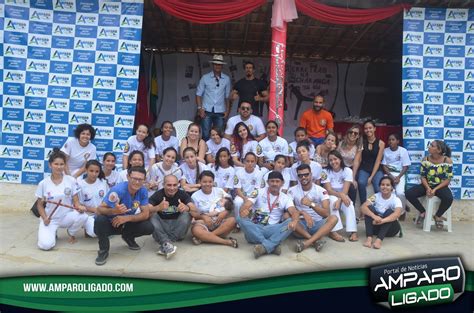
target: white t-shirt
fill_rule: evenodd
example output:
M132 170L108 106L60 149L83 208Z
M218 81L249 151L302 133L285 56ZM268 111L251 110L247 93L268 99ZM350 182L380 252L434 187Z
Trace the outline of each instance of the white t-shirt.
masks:
M122 182L128 181L128 170L126 169L119 171L119 176L117 180L116 184L118 184Z
M78 139L74 137L72 137L67 139L67 140L61 149L65 154L69 157L67 163L71 175L73 175L82 167L83 167L88 160L94 160L97 158L96 153L96 146L91 142L85 147L81 146Z
M310 165L312 176L312 180L315 181L321 179L322 168L320 164L314 161L311 161L309 165ZM291 167L291 175L290 180L298 182L297 173L297 167L302 163L300 162L295 162Z
M231 155L233 156L231 157L236 157L240 160L242 161L245 157L245 156L248 152L252 152L256 154L257 150L258 142L254 140L251 140L244 144L242 148L242 155L237 151Z
M245 121L242 120L240 115L238 115L231 117L227 122L227 126L225 132L225 134L230 135L232 135L235 127L239 122L243 122L247 125L249 129L251 134L255 137L266 133L264 125L261 119L258 117L254 115L250 115L250 117Z
M208 150L207 148L206 154L210 154L215 158L217 153L220 148L224 147L230 150L230 141L226 138L222 138L220 144L216 144L212 139L209 139L206 143Z
M289 144L289 145L291 152L291 156L293 157L295 161L299 161L299 159L296 149L297 151L297 143L298 142L294 141ZM311 144L310 147L309 154L311 159L312 159L315 153L315 148L313 144Z
M164 177L168 175L173 175L177 177L178 181L182 178L182 173L178 165L175 163L172 164L171 169L167 170L166 171L163 167L163 162L159 162L154 164L151 169L148 173L148 181L150 182L155 181L153 182L158 182L158 187L154 190L150 190L149 192L153 193L157 190L159 190L164 187L163 185L164 181Z
M213 187L210 194L206 194L201 190L196 191L191 197L194 203L201 214L207 214L211 216L214 216L225 210L222 199L225 197L230 197L230 195L226 193L223 189L217 187Z
M258 196L254 199L249 199L253 204L250 219L256 224L270 225L277 224L280 222L283 215L290 207L294 207L293 199L284 193L280 192L278 196L275 196L268 192L268 188L263 188L258 190Z
M379 192L375 194L368 198L368 201L372 203L375 207L376 211L380 214L383 215L387 209L390 209L395 210L395 208L402 208L402 204L400 199L394 194L396 193L392 193L389 199L385 199L383 198L381 193Z
M109 176L106 176L105 179L107 183L109 188L111 188L117 184L119 179L120 174L118 171L114 170L112 170Z
M329 200L329 195L327 191L323 188L313 183L311 189L307 191L304 191L301 186L301 184L296 185L290 188L287 195L291 196L297 209L305 212L311 216L313 220L318 221L324 219L316 211L308 206L306 206L301 203L301 199L306 196L313 202L322 207L322 201Z
M143 152L144 156L145 166L147 169L150 162L150 159L155 158L155 148L146 148L143 142L138 141L136 137L136 135L133 135L128 138L123 154L128 156L130 153L136 150Z
M179 144L178 139L174 136L170 136L170 137L167 141L163 140L162 135L160 135L154 139L155 147L155 154L160 156L162 157L163 156L163 152L166 148L171 147L173 147L178 153L179 149Z
M399 146L397 150L393 151L388 147L384 149L383 158L381 162L381 164L385 165L389 167L390 171L399 172L401 172L403 166L410 166L411 164L410 158L407 150L403 147Z
M181 172L182 170L182 175L181 179L185 179L187 184L196 184L199 177L196 177L196 168L192 169L186 164L188 163L184 163L180 165ZM209 170L209 168L204 164L200 162L198 162L199 169L199 173L201 173L205 170Z
M254 198L258 193L258 189L265 186L264 182L262 181L263 173L258 169L256 167L252 173L247 172L244 167L238 167L235 171L234 182L233 180L234 185L234 189L241 188L244 194L248 197Z
M281 189L284 190L288 190L289 188L291 177L291 172L290 168L284 168L281 173L282 173L284 180L284 182ZM268 187L268 175L273 171L269 171L264 174L263 178L264 184L265 182L265 187Z
M214 164L211 168L211 171L214 173L215 177L214 183L215 187L233 189L234 187L233 181L235 174L235 169L231 166L224 168L220 167L216 170Z
M353 178L353 174L352 170L348 167L346 167L342 170L341 168L338 172L336 172L330 169L325 169L322 171L321 178L321 183L323 184L330 183L331 186L333 190L337 192L341 192L343 189L345 181L346 182L351 182L352 184Z
M68 175L64 175L61 183L57 185L51 180L51 176L44 179L39 183L35 193L35 197L50 201L59 202L61 199L63 204L72 206L73 202L72 197L78 193L80 189L74 177ZM56 220L60 220L72 209L61 206L59 206L56 210L54 214L51 219ZM48 217L56 206L56 204L46 203L45 208L46 214Z
M77 182L80 188L79 195L79 199L80 203L88 207L97 208L101 203L105 195L109 189L106 181L104 180L98 179L92 184L87 183L85 179L79 178Z
M264 157L264 160L273 162L276 155L281 154L285 156L291 156L289 147L288 143L284 138L277 136L277 138L274 142L270 141L268 137L266 137L260 141L257 147L257 157Z

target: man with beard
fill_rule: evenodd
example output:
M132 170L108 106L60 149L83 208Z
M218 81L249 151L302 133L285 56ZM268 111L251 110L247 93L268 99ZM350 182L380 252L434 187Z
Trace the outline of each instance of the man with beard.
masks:
M254 136L255 140L259 141L266 137L266 131L262 120L258 117L252 114L252 107L250 103L246 102L240 102L238 109L239 115L234 116L230 118L227 122L227 126L225 132L225 137L232 141L232 135L234 131L235 126L240 122L244 122L248 126L250 133Z
M333 130L334 126L333 118L330 112L324 109L323 110L324 102L324 97L321 95L316 95L314 99L313 105L312 109L305 111L301 117L300 126L306 129L309 137L313 142L315 146L316 146L324 142L326 135L329 130Z
M239 103L246 102L250 103L252 108L253 113L257 116L262 116L262 112L260 110L259 102L263 102L268 101L268 93L266 83L262 80L259 79L254 76L255 68L254 64L250 61L246 61L244 65L245 73L245 77L241 79L236 83L232 92L231 99L235 100L239 97Z

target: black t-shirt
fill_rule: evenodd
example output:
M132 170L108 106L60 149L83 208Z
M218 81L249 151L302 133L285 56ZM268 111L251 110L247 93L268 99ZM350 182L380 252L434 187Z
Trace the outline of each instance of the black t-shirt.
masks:
M179 200L186 205L192 201L191 197L183 190L178 190L176 194L172 197L166 196L164 190L165 189L160 189L153 194L149 199L149 203L154 206L160 204L165 196L170 205L168 208L161 212L157 212L159 216L163 219L177 219L180 213L178 210Z
M260 79L254 78L253 80L249 80L242 78L235 84L234 89L238 91L239 95L239 102L248 102L254 106L256 102L254 98L257 94L257 91L261 96L261 92L266 90L266 83Z

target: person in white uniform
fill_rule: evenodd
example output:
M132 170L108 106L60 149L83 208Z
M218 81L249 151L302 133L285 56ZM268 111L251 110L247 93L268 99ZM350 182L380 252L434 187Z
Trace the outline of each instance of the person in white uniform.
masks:
M353 242L358 241L356 215L354 205L348 194L350 186L353 178L352 171L349 167L345 166L342 156L339 151L335 150L328 153L328 166L323 170L321 182L330 195L330 200L334 203L332 212L330 212L338 217L339 221L335 228L331 238L337 241L343 242L344 238L339 234L336 231L343 228L340 216L341 210L345 217L345 222L346 230L349 234L349 241Z
M388 147L384 149L383 158L381 162L382 168L385 174L389 176L393 179L396 193L397 197L399 197L402 202L402 215L405 211L406 204L405 189L406 173L408 169L411 164L411 161L407 150L403 147L399 146L400 140L400 136L395 133L388 136Z
M51 175L45 178L39 183L35 193L37 200L37 206L40 216L40 220L38 232L38 247L42 250L51 250L56 244L57 228L66 228L69 236L69 242L73 244L76 240L75 236L86 223L88 216L85 214L86 208L80 204L78 196L79 188L74 177L63 174L66 167L66 155L57 149L54 149L49 158L49 164L51 171Z
M96 159L96 146L91 142L95 137L95 129L89 124L84 123L77 126L74 131L74 137L67 140L61 149L61 151L65 153L67 160L65 168L65 173L74 177L78 177L85 172L85 163L89 160Z
M164 154L164 150L170 147L174 148L177 152L179 149L179 143L178 139L174 136L172 134L174 127L171 121L164 121L161 125L160 129L162 133L154 139L155 147L155 162L163 161L162 160Z
M287 141L283 138L278 135L278 130L279 126L275 121L271 120L266 123L267 138L266 137L260 141L257 147L258 164L260 167L264 167L269 170L273 170L273 160L277 154L281 154L287 157L287 164L292 164L292 158L290 155L290 149Z
M88 217L84 227L87 236L92 237L96 237L94 230L95 215L97 211L97 207L101 204L103 199L109 188L106 180L105 179L105 175L101 168L101 164L96 160L89 160L86 164L86 174L85 178L78 178L77 182L80 189L79 194L79 202L86 207Z
M248 127L250 131L254 138L258 141L262 140L266 135L265 127L262 121L258 116L252 115L252 108L250 103L246 102L240 102L238 109L239 115L234 116L230 118L227 122L227 126L225 131L225 135L227 139L231 140L234 129L237 124L241 122L245 123Z

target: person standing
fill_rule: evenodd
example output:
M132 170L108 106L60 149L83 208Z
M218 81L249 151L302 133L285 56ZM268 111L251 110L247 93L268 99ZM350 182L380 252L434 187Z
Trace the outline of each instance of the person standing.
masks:
M310 109L304 112L300 120L300 125L298 126L305 128L310 138L316 146L324 142L326 135L329 130L333 130L334 126L333 118L330 112L324 109L323 110L324 102L324 97L321 95L316 95L314 99L313 105L312 109Z
M214 55L211 61L213 69L212 71L202 76L199 82L196 93L196 99L198 114L202 120L201 123L203 138L206 142L208 140L212 126L216 126L223 130L224 126L224 122L227 118L229 114L231 106L229 99L230 93L230 79L228 75L222 73L223 65L226 64L222 55Z
M261 117L263 113L260 109L260 102L264 102L268 101L268 97L267 84L263 80L259 79L254 76L255 72L255 67L253 63L249 61L244 62L245 77L239 80L234 86L231 97L233 101L239 98L239 103L246 102L250 104L253 112L257 116Z

